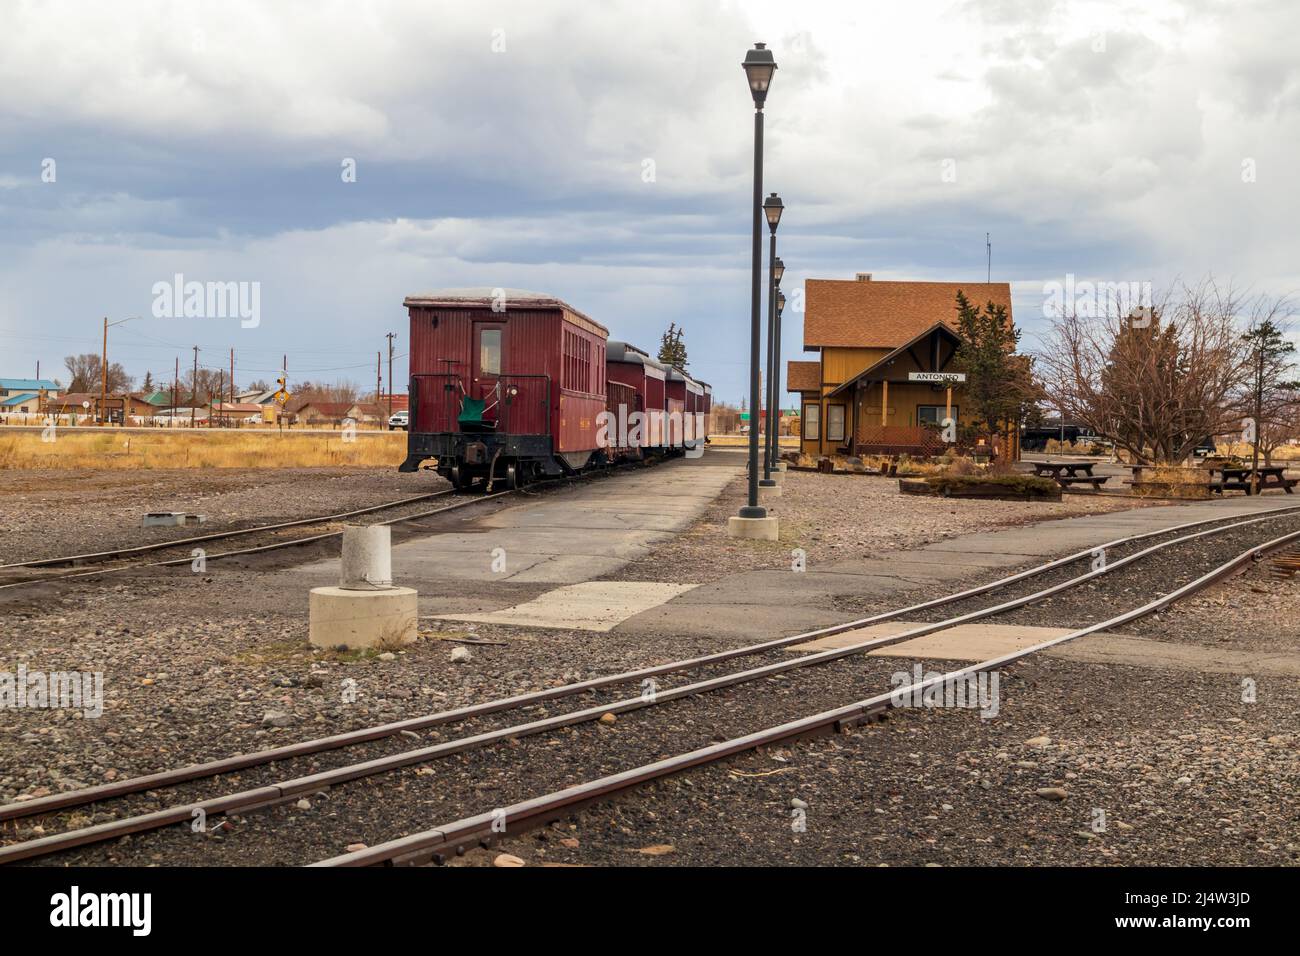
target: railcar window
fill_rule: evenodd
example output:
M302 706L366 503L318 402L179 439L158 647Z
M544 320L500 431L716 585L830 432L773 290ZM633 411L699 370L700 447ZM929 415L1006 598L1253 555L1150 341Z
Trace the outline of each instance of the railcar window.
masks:
M482 329L480 333L480 350L479 369L482 374L501 375L501 329Z

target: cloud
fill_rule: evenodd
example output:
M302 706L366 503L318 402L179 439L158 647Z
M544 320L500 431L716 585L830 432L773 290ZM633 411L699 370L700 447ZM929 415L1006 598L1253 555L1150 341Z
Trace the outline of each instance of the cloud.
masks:
M993 234L994 277L1015 282L1017 315L1032 326L1043 281L1074 275L1158 283L1211 273L1280 293L1300 285L1289 242L1300 205L1290 175L1300 135L1300 70L1290 49L1300 10L1282 2L1234 5L1206 0L1068 3L1028 0L851 7L842 4L577 2L179 3L129 1L112 4L22 3L13 8L0 45L0 333L15 363L54 362L78 340L92 348L100 315L136 314L151 283L175 274L263 281L265 322L252 341L202 326L121 326L122 351L132 364L160 360L185 343L279 353L326 342L366 364L376 336L402 325L401 296L424 287L487 284L550 290L649 348L671 320L685 326L696 368L733 401L743 391L748 292L752 110L738 63L753 40L769 40L780 64L767 110L765 191L779 190L788 208L779 233L789 286L807 276L983 278L986 231ZM798 357L798 316L790 317L782 352ZM42 158L58 159L58 182L40 182ZM343 159L356 160L356 182L342 181Z

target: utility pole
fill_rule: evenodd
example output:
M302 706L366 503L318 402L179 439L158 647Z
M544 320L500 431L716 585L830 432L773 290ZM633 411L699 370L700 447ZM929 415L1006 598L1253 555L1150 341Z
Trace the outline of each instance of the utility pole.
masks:
M986 282L987 283L991 284L991 244L990 233L986 232L987 273Z
M382 388L382 357L381 353L377 351L377 357L376 374L377 376L376 405L382 400L383 393Z
M389 331L386 335L388 342L388 374L389 390L387 406L388 406L388 417L391 417L393 413L392 402L393 382L392 367L394 347L392 343L397 334Z
M215 406L220 403L220 399L224 389L224 383L222 380L224 377L224 369L219 372L219 383L216 395L216 401L210 399L210 414L209 423L211 426L215 410Z
M194 355L194 361L191 396L191 428L195 428L195 422L197 398L197 379L199 346L193 347Z
M175 368L172 386L172 401L171 414L169 417L169 427L174 427L175 421L175 413L178 401L179 363L179 357L177 356L175 362Z
M229 400L232 405L235 401L235 388L234 365L234 350L232 346L230 350L230 373Z

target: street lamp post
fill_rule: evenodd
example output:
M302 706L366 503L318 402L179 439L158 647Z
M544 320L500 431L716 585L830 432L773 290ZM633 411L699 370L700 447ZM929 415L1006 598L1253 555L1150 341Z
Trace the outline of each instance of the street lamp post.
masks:
M779 404L782 391L780 387L781 349L781 320L786 298L779 286L784 264L778 259L778 266L775 272L776 281L775 304L775 317L773 339L774 356L773 363L773 387L776 428L779 432L780 414ZM779 434L774 430L771 439L771 456L772 468L776 469L779 462Z
M756 43L753 49L748 51L742 64L755 106L752 248L751 277L750 419L747 505L738 510L740 518L766 518L766 509L758 505L758 415L762 402L760 391L760 347L761 253L763 145L763 111L766 97L776 66L773 54L763 43Z
M125 323L138 317L133 316L111 323L104 317L101 363L101 397L98 418L102 421L106 421L107 417L106 399L107 389L107 362L106 358L107 338L107 332L110 327ZM127 409L128 397L124 394L123 403L123 425L125 428Z
M779 290L780 279L784 269L782 260L775 256L776 230L783 209L779 196L773 192L763 204L771 232L769 260L768 321L767 366L767 403L766 432L764 442L764 478L760 485L771 487L776 484L770 473L775 469L775 449L773 437L776 420L774 410L776 406L777 384L779 377L775 347L776 317L776 295Z

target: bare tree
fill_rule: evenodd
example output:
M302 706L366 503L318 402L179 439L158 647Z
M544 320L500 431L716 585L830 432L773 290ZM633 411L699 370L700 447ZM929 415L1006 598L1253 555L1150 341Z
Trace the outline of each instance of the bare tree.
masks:
M66 392L99 392L103 386L101 356L91 353L65 357L65 366L71 376ZM133 380L119 363L110 363L108 367L107 382L107 391L111 394L120 394L131 389Z
M181 385L178 396L182 402L192 402L197 406L205 405L213 401L222 401L228 390L228 382L223 381L224 376L221 370L199 367L197 371L197 378L193 369L182 370Z
M1070 313L1054 319L1043 350L1036 356L1041 379L1050 404L1144 462L1181 463L1205 437L1241 431L1241 390L1249 380L1251 352L1241 333L1241 316L1264 313L1277 304L1261 297L1248 300L1208 280L1195 287L1180 285L1150 309L1091 318Z

